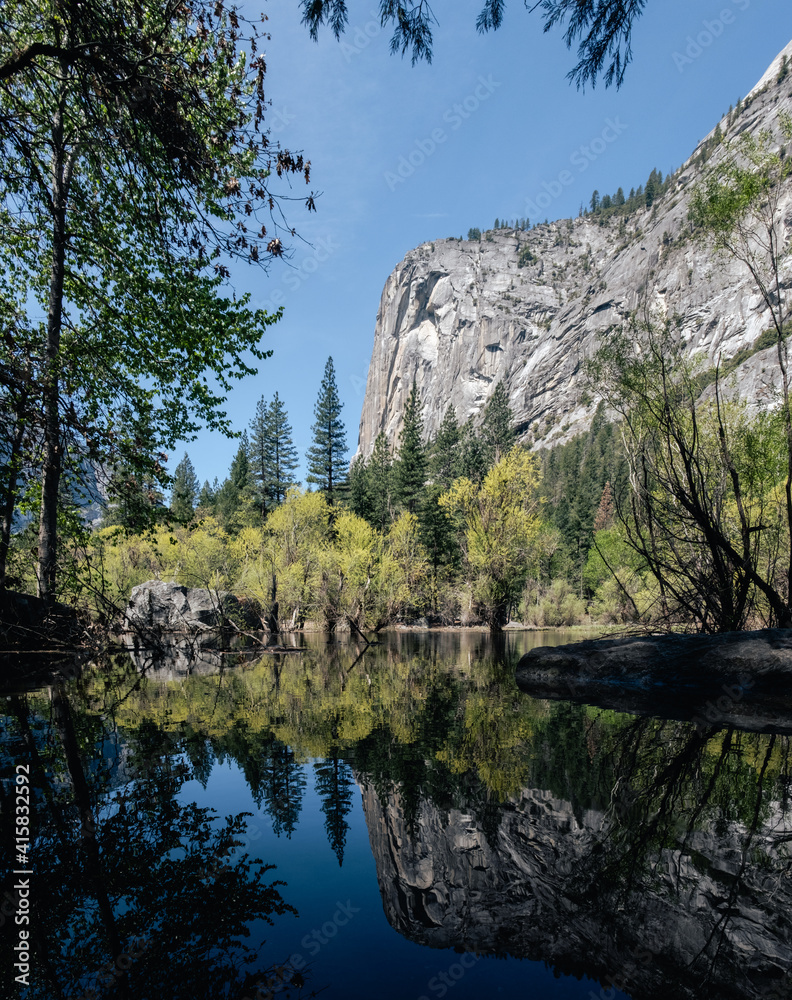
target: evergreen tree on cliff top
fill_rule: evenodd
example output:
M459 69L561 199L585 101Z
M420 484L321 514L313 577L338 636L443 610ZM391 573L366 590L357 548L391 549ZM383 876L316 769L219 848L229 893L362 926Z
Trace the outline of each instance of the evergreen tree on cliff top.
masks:
M329 357L325 369L318 398L314 408L313 443L306 455L308 470L307 482L317 485L326 495L331 504L345 478L345 458L347 450L345 428L340 418L340 413L343 405L339 400L332 357Z

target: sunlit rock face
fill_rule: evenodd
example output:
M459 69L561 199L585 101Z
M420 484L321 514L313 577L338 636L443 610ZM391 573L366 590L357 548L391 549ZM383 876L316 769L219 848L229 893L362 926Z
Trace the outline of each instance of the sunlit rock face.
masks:
M601 226L596 217L563 220L525 232L499 230L478 241L441 239L410 251L386 281L376 322L373 348L360 424L358 454L368 458L379 431L395 444L413 379L419 389L426 436L434 436L449 404L453 403L460 422L480 415L497 382L504 381L522 441L539 444L558 443L587 428L597 404L596 393L585 382L582 367L611 329L646 304L660 316L678 319L680 333L690 349L714 363L752 345L771 324L771 316L745 266L717 257L691 237L688 213L691 190L702 173L697 161L701 145L676 175L673 186L651 210L641 210L626 218L623 229L618 216ZM777 126L778 112L792 110L792 74L779 85L777 59L746 110L719 125L727 139ZM736 372L740 392L756 404L767 405L774 399L776 367L772 347L753 356ZM792 225L792 181L782 196L779 216L785 239ZM574 179L584 201L590 196L585 175ZM713 145L707 167L717 163L724 149ZM626 189L641 180L625 178ZM618 156L618 136L611 154ZM783 283L791 283L788 268ZM792 56L792 43L783 51Z
M613 839L607 837L610 818L597 809L576 813L571 804L538 789L525 789L502 809L497 827L488 837L476 816L453 809L447 813L423 800L412 825L407 822L399 793L390 794L383 805L370 783L361 783L362 798L385 913L391 925L408 939L430 947L460 949L481 954L504 954L551 963L560 973L583 975L624 988L635 1000L655 1000L663 996L679 998L776 998L792 996L792 878L783 875L784 838L792 834L792 816L771 805L748 847L748 861L740 877L747 831L735 823L722 830L691 833L685 852L642 848L640 829L629 849L618 850L618 871L603 879L604 857L613 862Z

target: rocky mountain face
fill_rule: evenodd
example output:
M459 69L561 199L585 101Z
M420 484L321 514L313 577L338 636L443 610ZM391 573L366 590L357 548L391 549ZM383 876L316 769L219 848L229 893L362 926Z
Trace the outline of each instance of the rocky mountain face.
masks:
M737 821L689 833L684 850L651 850L649 831L639 829L632 840L623 841L607 813L597 809L576 810L571 803L540 789L526 788L500 808L497 830L486 831L473 810L443 810L424 800L409 823L398 791L381 799L371 784L361 782L362 798L386 918L397 931L421 945L483 955L507 955L550 963L559 973L590 977L624 990L635 1000L654 1000L658 997L775 1000L792 997L792 882L784 873L785 845L792 833L790 814L782 812L779 803L767 803L760 826L751 838ZM591 996L612 996L594 989Z
M480 241L440 239L411 250L388 278L381 299L359 431L358 454L368 458L380 430L395 444L413 379L420 391L425 433L434 436L451 402L461 423L480 414L498 381L505 382L521 439L530 444L557 444L586 428L598 403L594 389L586 384L581 366L611 330L646 302L657 313L678 318L680 332L691 353L725 361L752 345L771 324L770 315L745 265L717 257L693 237L688 219L690 193L702 173L705 153L710 167L725 151L719 140L770 129L778 136L778 112L792 112L792 76L780 72L784 55L792 60L792 42L779 55L736 114L722 120L674 176L669 189L654 206L604 220L596 215L544 224L527 231L498 230L483 235ZM755 353L736 372L740 393L759 406L773 394L774 348ZM792 182L781 198L781 231L785 241L792 233ZM784 285L792 284L792 271L785 270Z

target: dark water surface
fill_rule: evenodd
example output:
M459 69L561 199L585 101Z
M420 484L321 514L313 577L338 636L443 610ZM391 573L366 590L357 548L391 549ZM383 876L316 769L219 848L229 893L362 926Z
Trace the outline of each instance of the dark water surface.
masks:
M530 646L571 641L564 633L511 634L499 641L474 633L397 634L366 649L346 639L315 635L293 639L304 651L277 655L233 655L182 646L163 656L133 649L72 670L66 660L46 687L7 695L2 723L3 996L230 1000L319 994L327 1000L471 1000L483 997L612 1000L619 998L792 998L792 769L790 737L628 715L568 702L534 700L518 692L513 679L515 663ZM29 865L15 852L15 779L29 782L33 826ZM26 927L32 943L29 984L15 983L11 950ZM27 911L18 884L29 877L32 907Z

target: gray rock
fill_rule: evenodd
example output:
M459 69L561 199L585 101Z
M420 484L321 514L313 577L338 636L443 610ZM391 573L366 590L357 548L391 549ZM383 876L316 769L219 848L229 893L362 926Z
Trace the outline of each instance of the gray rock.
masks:
M724 362L753 343L773 322L746 268L730 260L718 258L691 238L688 214L691 194L702 174L696 160L700 145L677 178L676 185L653 208L632 213L621 232L619 216L602 225L596 216L556 222L525 232L498 230L480 241L438 240L410 251L387 279L381 298L359 432L358 455L368 458L380 430L394 447L414 378L420 394L425 435L434 436L449 404L454 404L459 422L479 417L498 381L505 383L521 440L543 446L560 443L587 428L599 402L584 381L582 365L614 326L619 326L641 303L648 283L649 305L663 315L680 317L680 334L691 352L710 365L719 355ZM777 87L771 72L766 93L754 92L752 103L728 124L725 119L719 125L727 138L777 127L777 113L792 110L789 86ZM732 390L757 406L767 406L778 383L778 367L771 348L747 360L737 370ZM778 215L785 220L792 209L792 178L780 198ZM707 167L723 156L724 146L711 149ZM519 258L529 250L534 259L519 267Z
M517 685L526 693L539 698L569 699L641 714L653 714L660 710L671 718L690 719L702 725L734 725L744 729L792 732L792 630L767 629L751 632L737 632L714 635L668 635L587 640L557 647L535 647L521 658L516 669Z
M186 587L178 583L154 580L143 583L133 589L124 615L130 627L168 631L192 631L215 628L233 622L238 628L261 629L261 619L253 602L243 602L228 592Z

